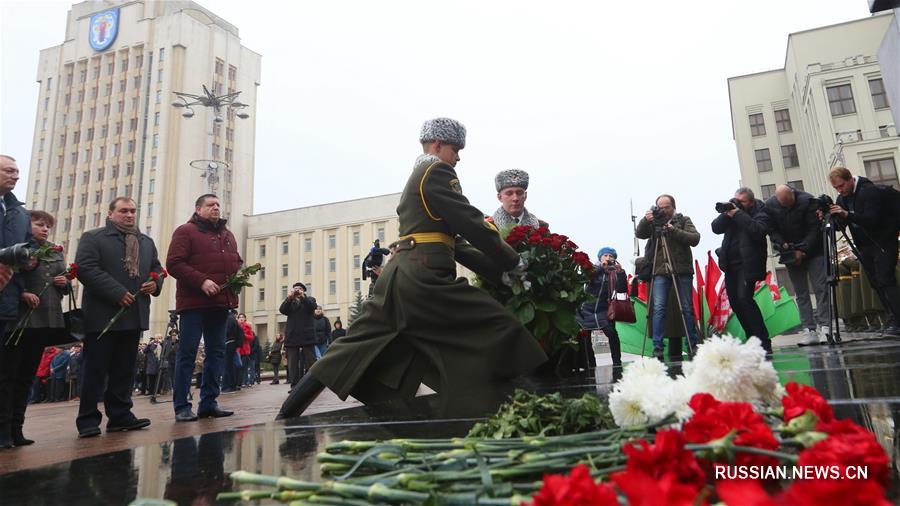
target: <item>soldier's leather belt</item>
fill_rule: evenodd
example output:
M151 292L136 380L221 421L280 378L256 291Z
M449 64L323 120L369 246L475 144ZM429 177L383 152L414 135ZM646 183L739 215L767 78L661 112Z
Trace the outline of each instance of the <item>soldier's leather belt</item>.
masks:
M455 245L455 240L449 235L439 232L424 232L422 233L416 233L405 235L400 237L396 244L408 241L412 247L417 243L442 243L453 249Z

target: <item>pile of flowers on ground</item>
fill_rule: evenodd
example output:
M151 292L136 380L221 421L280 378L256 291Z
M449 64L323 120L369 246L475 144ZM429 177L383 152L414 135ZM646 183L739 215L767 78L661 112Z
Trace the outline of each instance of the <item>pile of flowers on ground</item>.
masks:
M583 291L584 284L589 281L593 266L588 255L578 250L578 246L565 235L551 233L547 227L516 226L500 232L505 235L505 241L517 251L528 268L517 275L507 276L502 284L479 283L484 289L516 315L522 323L541 343L547 352L551 352L572 341L580 329L574 315L583 303L591 297Z
M397 439L385 441L344 441L330 444L318 456L324 481L314 482L237 471L230 476L236 483L270 488L221 493L219 501L271 499L299 504L349 506L365 504L567 506L640 505L748 505L765 506L839 504L844 505L888 505L884 490L890 478L889 457L873 434L850 420L837 420L828 402L813 388L795 383L773 384L774 371L759 353L759 342L752 339L744 344L730 338L715 338L700 346L695 360L682 377L670 379L664 365L648 359L631 364L610 397L610 407L620 427L578 434L432 439ZM715 382L716 374L731 384Z

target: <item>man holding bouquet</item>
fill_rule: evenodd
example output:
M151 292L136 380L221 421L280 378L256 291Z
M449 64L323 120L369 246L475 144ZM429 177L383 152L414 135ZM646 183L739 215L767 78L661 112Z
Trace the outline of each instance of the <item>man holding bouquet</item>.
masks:
M424 123L419 137L424 153L417 159L398 206L400 240L391 246L395 253L377 280L373 297L363 307L362 315L299 382L281 408L278 419L300 415L326 385L344 400L349 395L367 404L413 397L422 382L440 393L445 401L480 385L528 373L547 359L538 342L506 308L482 290L455 276L457 260L487 280L498 282L503 271L525 270L517 253L502 240L495 227L484 220L484 214L468 202L454 168L465 145L466 128L457 121L441 117Z
M123 431L143 428L150 424L150 420L136 418L131 410L133 403L131 398L135 365L141 333L149 328L150 296L158 296L162 287L162 269L153 240L139 231L136 221L136 204L130 197L118 197L110 204L106 226L86 232L80 239L76 254L77 278L85 288L82 299L86 337L84 341L83 364L84 381L76 425L81 438L100 435L101 412L97 409L98 401L103 398L107 421L106 432Z
M167 256L167 266L170 275L176 278L176 310L180 317L180 332L173 383L173 403L176 421L183 422L195 421L200 417L229 417L233 412L220 409L216 400L220 392L219 378L223 372L228 311L238 306L238 297L234 290L222 286L239 271L243 261L238 251L235 238L226 225L226 219L222 218L219 200L215 194L204 194L195 201L195 212L188 222L178 227L173 233ZM202 336L205 344L205 360L203 368L200 400L196 414L187 398L193 373L198 347Z

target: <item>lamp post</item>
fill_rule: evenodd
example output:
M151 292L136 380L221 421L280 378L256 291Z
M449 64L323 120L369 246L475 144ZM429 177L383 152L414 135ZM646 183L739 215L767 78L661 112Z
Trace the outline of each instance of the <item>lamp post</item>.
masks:
M240 119L247 119L250 115L243 110L249 106L236 100L241 93L240 91L217 96L213 93L204 85L202 85L203 93L198 95L181 92L172 92L176 95L176 99L170 104L174 107L179 108L183 108L182 116L186 118L192 118L195 114L192 106L200 105L200 106L213 108L215 115L214 121L219 124L225 121L223 113L232 113Z

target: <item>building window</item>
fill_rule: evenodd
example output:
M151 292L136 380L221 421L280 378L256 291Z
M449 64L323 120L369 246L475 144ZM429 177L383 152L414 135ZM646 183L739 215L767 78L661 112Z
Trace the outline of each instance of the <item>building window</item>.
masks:
M832 116L838 116L848 114L852 114L856 112L853 97L852 89L850 84L845 84L826 88L827 96Z
M137 118L133 118L131 119L130 120L130 131L136 131L138 126L138 120Z
M792 131L792 126L789 111L788 109L781 109L774 112L778 132L788 132Z
M898 175L894 159L892 157L880 159L864 161L866 175L873 183L888 185L900 190L900 183L898 183Z
M281 273L281 274L283 277L287 277L289 275L289 271L288 264L282 264Z
M119 100L117 104L117 110L120 114L124 112L125 108L124 104L124 100Z
M767 148L763 149L755 150L755 155L758 171L759 172L767 172L773 170L769 149Z
M889 108L887 97L883 81L880 77L876 79L872 79L868 81L873 103L875 109L882 109Z
M151 158L151 168L155 168L157 165L157 156L155 155L154 154Z
M286 299L288 295L288 287L284 285L281 288L281 295L282 299Z
M259 288L258 291L258 301L260 302L264 302L265 300L265 289L263 288Z
M336 272L336 258L330 258L329 261L329 272Z
M155 191L155 179L150 179L148 183L148 192L149 194L153 194Z
M160 113L158 112L156 112L154 116L154 126L159 126L160 120Z
M159 136L158 134L154 134L153 137L152 146L155 148L157 148L159 144Z
M382 226L377 229L377 236L380 242L384 242L385 240L385 230Z
M304 241L304 252L311 252L312 250L312 242L311 238L305 238Z
M751 131L751 135L755 137L765 135L766 133L765 125L763 115L762 113L758 113L749 115L749 120Z
M769 199L771 197L775 194L776 185L773 184L761 185L761 194L760 198L763 200Z
M111 94L112 86L112 85L108 83L105 85L104 92L104 96L108 96Z
M164 48L160 48L159 51L159 58L158 58L160 62L165 60L165 50Z
M260 244L259 247L259 255L257 255L261 258L265 258L266 254L266 245L264 244Z
M353 291L356 292L360 292L361 290L361 282L360 278L354 278L353 285Z
M131 197L132 195L132 186L134 185L129 184L125 186L125 196L127 197Z
M360 243L360 232L358 231L353 231L352 236L352 242L353 246L358 246Z
M108 126L106 125L102 125L101 128L100 134L100 138L106 138L108 133Z
M142 53L135 56L135 66L139 68L142 67L143 57Z
M784 168L790 168L799 166L799 162L796 145L787 145L781 146L782 155Z
M119 156L120 152L120 143L115 143L113 146L113 148L112 153L114 157Z
M328 239L328 243L329 249L335 249L336 247L336 235L334 234L329 234Z
M306 283L305 284L307 288L306 293L309 295L313 294L313 284L310 282Z
M126 90L126 81L125 79L121 79L119 82L119 91L121 92L125 92Z
M127 145L127 153L133 153L135 148L135 141L133 140L128 140Z
M228 75L228 79L232 81L236 79L236 68L233 66L229 66Z
M163 69L159 69L158 72L158 82L162 82L164 73L163 74Z
M98 204L101 203L102 199L102 191L98 190L95 192L94 204Z
M330 280L329 283L329 295L333 296L336 295L336 281L334 280Z
M306 261L304 264L304 275L311 275L312 273L312 265L311 261Z
M258 272L260 281L265 280L265 274L266 270L265 267L261 267L259 271Z
M281 245L282 247L282 254L288 254L289 252L289 242L287 241L282 241Z
M141 76L135 76L133 79L133 87L136 89L140 87Z
M157 91L155 100L156 104L160 104L161 102L161 91Z
M215 74L220 76L223 74L224 68L224 63L222 60L216 59L215 62Z
M360 255L354 255L353 258L353 265L354 269L359 268L360 268Z

